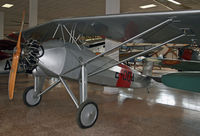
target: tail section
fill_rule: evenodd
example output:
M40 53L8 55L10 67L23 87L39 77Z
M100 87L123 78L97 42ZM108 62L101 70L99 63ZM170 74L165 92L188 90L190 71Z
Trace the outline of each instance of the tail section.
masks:
M148 62L145 58L144 61L142 74L148 76L152 76L153 62L149 61Z

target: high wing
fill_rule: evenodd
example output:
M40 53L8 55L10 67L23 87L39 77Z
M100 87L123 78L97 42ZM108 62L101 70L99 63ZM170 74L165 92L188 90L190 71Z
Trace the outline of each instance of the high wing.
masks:
M29 29L23 32L23 37L24 35L25 40L32 38L42 42L52 39L58 39L64 36L66 41L70 41L70 34L74 36L78 41L83 36L87 37L88 36L100 36L103 38L108 38L119 41L124 41L160 23L165 21L170 18L174 19L172 23L169 23L158 29L156 29L150 33L144 35L142 38L144 42L153 43L161 43L178 35L183 33L183 28L193 35L192 39L200 39L200 29L199 24L200 16L200 10L193 10L191 11L164 12L146 13L127 14L115 15L104 16L88 17L75 18L67 19L60 19L54 20L44 24ZM174 41L177 43L191 43L191 37L185 37Z

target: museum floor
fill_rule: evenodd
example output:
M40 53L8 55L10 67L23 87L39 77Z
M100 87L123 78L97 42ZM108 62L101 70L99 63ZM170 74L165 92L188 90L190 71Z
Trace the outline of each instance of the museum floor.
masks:
M146 89L139 89L132 91L133 90L124 89L118 94L107 94L103 93L103 87L96 85L89 85L89 98L95 101L99 107L99 117L96 123L92 128L86 129L80 129L76 123L76 108L67 94L62 85L59 86L43 96L41 103L36 107L32 108L28 107L23 104L22 95L25 88L33 84L33 80L31 76L27 76L23 74L19 74L17 78L16 90L14 98L14 101L8 101L7 88L8 75L0 75L0 136L200 136L200 94L194 93L168 88L161 84L154 82L153 81L150 87L150 94L147 93ZM78 84L73 81L67 81L73 91L78 91ZM50 84L52 80L46 81L45 88ZM124 100L126 96L130 98Z

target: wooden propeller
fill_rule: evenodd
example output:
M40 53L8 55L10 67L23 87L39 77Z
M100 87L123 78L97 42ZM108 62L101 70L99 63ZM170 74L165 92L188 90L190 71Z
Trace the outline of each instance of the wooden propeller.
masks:
M24 23L25 17L25 11L23 11L21 26L19 34L16 48L16 52L13 53L12 65L11 68L9 76L9 85L8 83L9 88L8 89L9 99L12 100L14 95L15 82L16 78L16 74L17 72L19 59L21 51L21 37Z

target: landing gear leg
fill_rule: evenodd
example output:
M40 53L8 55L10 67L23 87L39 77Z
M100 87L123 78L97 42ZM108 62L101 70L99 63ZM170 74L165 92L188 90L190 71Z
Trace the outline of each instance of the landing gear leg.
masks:
M68 86L66 82L62 77L63 76L59 76L59 80L54 83L46 89L43 92L42 90L45 78L46 77L39 76L35 74L35 83L34 87L30 87L25 91L23 96L24 102L27 106L35 106L39 104L41 99L41 96L45 93L52 89L54 87L61 82L64 86L66 90L70 96L75 105L78 110L77 115L77 122L81 129L82 128L87 128L92 127L95 123L98 117L98 108L96 103L87 99L87 71L85 67L86 66L82 66L81 74L80 91L80 105L79 103L75 96Z
M30 107L36 106L40 103L42 96L38 96L38 95L41 91L42 90L45 79L45 77L35 76L34 78L35 82L34 80L34 86L33 86L26 88L23 94L23 98L24 104Z
M77 124L78 124L80 128L88 128L92 127L95 123L98 117L98 108L96 103L90 100L87 100L87 70L84 65L82 65L81 76L81 81L79 82L80 86L79 85L80 89L80 105L78 109L77 116Z
M147 86L146 90L149 95L150 91L148 87Z

